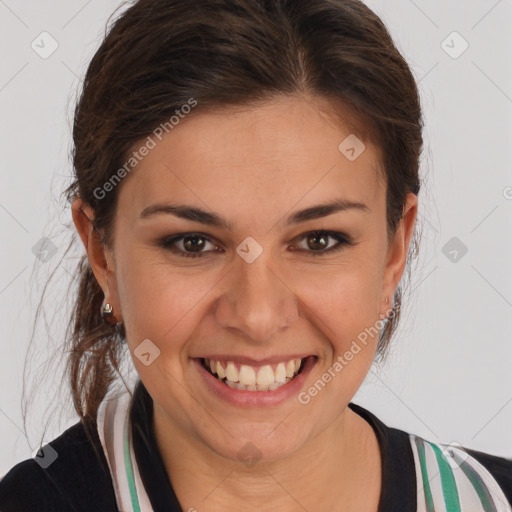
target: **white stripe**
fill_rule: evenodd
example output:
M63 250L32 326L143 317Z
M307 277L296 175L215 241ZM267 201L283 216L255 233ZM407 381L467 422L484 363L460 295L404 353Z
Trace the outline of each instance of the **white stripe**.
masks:
M123 444L124 436L124 427L127 417L128 404L131 397L130 393L127 391L116 396L106 399L102 402L98 411L98 431L110 469L118 508L120 512L133 512L129 487L126 471L124 457L124 448Z
M104 399L98 408L97 417L97 428L99 437L110 472L118 509L122 510L119 501L119 491L117 482L113 468L113 461L109 453L109 449L106 447L111 445L110 439L106 431L108 425L110 420L105 421L107 411L108 401Z
M456 463L454 458L449 451L444 453L447 460L452 462L453 466L450 464L459 494L460 507L462 511L468 510L483 511L483 507L480 499L473 485L466 474L464 472ZM469 458L469 454L462 450L453 446L450 446L450 450L456 453L467 462ZM448 445L444 444L445 445L438 445L442 451Z
M446 512L446 505L444 499L442 484L438 462L434 451L427 441L424 443L425 451L425 455L428 479L430 484L434 506L436 512Z
M465 461L479 474L492 497L496 506L497 512L512 512L512 508L501 488L490 472L481 464L475 458L470 456Z
M105 400L105 413L102 419L104 423L98 423L98 428L99 432L104 432L104 447L106 447L105 454L110 463L111 474L118 507L121 512L128 512L133 510L129 497L130 496L128 482L124 471L123 436L118 433L123 431L125 417L119 413L119 397L113 397Z
M415 440L416 436L412 434L409 434L409 439L411 444L414 461L416 480L416 485L417 507L416 512L425 512L427 511L426 507L425 494L423 483L422 473L421 468L419 457Z
M113 441L114 455L116 460L116 464L115 468L116 472L115 477L118 484L119 493L120 495L118 501L120 504L122 510L128 512L133 510L131 500L128 480L126 474L124 458L124 450L123 435L121 434L124 430L126 418L121 409L125 395L123 395L114 400L110 407L115 408L113 418L114 432Z

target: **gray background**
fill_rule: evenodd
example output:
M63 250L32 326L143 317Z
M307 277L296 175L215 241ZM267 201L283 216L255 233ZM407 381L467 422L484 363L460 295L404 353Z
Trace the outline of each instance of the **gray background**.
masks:
M353 401L370 410L386 423L435 441L451 442L512 458L512 345L509 338L512 325L512 184L511 161L512 108L511 43L512 1L374 0L366 2L383 18L420 83L426 123L422 173L425 183L420 194L421 256L412 273L412 282L391 354L384 368L373 368ZM33 378L48 359L56 366L42 386L31 378L40 392L29 416L28 437L23 432L20 401L23 384L23 366L38 298L45 280L64 253L69 237L70 213L59 196L70 178L70 133L74 98L84 69L100 41L108 15L121 3L113 0L69 1L0 0L0 237L0 315L2 356L0 360L0 476L16 463L31 456L39 442L45 413L52 421L43 441L48 442L78 419L63 395L61 409L58 395L60 343L67 312L66 287L80 247L58 266L56 279L46 301L45 316L34 337L35 356L30 358ZM42 58L30 45L39 44L39 52L51 50L51 40L39 34L46 30L59 46L49 58ZM50 240L39 251L42 238Z

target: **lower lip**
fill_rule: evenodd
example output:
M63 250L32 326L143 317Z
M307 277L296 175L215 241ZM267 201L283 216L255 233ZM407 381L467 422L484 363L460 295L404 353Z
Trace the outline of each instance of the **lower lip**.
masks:
M233 405L245 407L252 407L277 405L289 399L298 395L307 377L316 363L316 357L310 356L304 360L304 366L300 373L290 382L272 391L255 391L241 390L229 387L216 377L207 371L203 365L201 359L194 359L197 368L201 379L212 393L221 399Z

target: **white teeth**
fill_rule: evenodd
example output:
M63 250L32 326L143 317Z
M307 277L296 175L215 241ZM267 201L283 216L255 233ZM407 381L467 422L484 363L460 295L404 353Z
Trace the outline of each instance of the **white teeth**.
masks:
M257 384L260 385L269 385L273 383L274 381L274 373L271 366L270 365L266 365L261 367L258 371L257 378Z
M295 370L295 360L289 360L286 366L286 376L289 378L293 377Z
M286 372L285 364L283 363L278 363L277 367L275 372L274 381L278 383L284 383L287 377Z
M239 375L239 382L245 386L254 386L256 383L256 376L255 371L252 367L245 365L241 365Z
M244 385L239 382L235 383L229 381L225 381L230 387L242 390L255 391L272 391L278 388L291 381L292 379L286 378L285 382L281 383L275 382L267 386L261 385Z
M216 372L219 378L221 379L225 378L225 372L220 362L217 362L216 365Z
M234 363L230 361L227 365L226 372L226 379L232 382L238 382L239 378L239 373Z
M285 384L291 381L299 371L301 364L301 359L297 358L284 362L278 363L274 372L272 365L266 365L259 368L257 372L252 366L241 364L239 370L233 361L228 361L225 369L220 362L212 359L204 359L204 366L208 369L228 386L232 388L255 391L272 391Z

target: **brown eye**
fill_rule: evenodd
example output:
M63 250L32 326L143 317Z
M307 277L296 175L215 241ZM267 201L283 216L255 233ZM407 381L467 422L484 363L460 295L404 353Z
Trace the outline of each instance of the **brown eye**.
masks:
M300 251L305 252L312 256L318 256L337 251L342 249L344 245L353 245L353 243L348 236L342 233L323 231L316 231L305 234L300 238L305 240L306 246L299 249ZM334 240L336 243L330 245L330 240Z
M329 235L321 234L310 234L307 238L307 243L310 248L315 251L324 250L328 245Z
M192 236L187 236L183 237L183 245L186 251L201 252L201 250L205 245L204 238L194 235L190 235Z
M159 245L174 252L183 257L202 257L208 254L208 253L217 251L218 247L210 241L208 237L199 233L188 233L177 236L167 237L160 241ZM209 244L211 245L211 249L207 250L204 250ZM181 247L178 246L179 243Z

